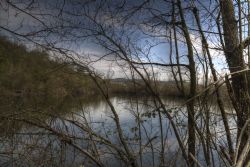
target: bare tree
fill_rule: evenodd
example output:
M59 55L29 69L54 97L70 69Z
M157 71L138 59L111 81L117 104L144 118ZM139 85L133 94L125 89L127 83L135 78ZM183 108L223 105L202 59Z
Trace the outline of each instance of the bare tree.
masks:
M27 119L16 113L4 114L0 116L2 120L17 122L42 130L47 134L27 134L32 138L30 143L21 137L15 141L25 149L21 150L15 146L14 139L17 133L13 132L11 141L4 135L3 143L12 143L13 147L5 147L0 151L0 155L11 155L13 160L16 152L33 162L35 154L29 155L28 151L31 146L35 150L41 147L40 142L35 143L36 137L47 136L53 136L53 140L45 140L46 149L55 144L54 139L61 145L61 161L63 161L63 150L68 146L81 153L82 157L92 162L84 161L84 165L105 166L111 164L105 160L111 157L124 166L146 166L145 158L150 154L152 161L152 166L166 166L178 164L180 154L186 166L249 166L250 152L250 129L249 68L246 61L246 55L249 61L249 50L250 40L248 27L249 19L249 2L226 0L204 2L200 1L163 0L159 1L122 1L102 0L98 1L62 0L54 4L32 0L14 1L5 0L0 2L1 13L7 18L0 20L0 31L3 36L20 40L20 43L25 44L31 48L38 47L44 49L51 55L61 58L74 69L74 74L88 76L92 81L106 105L113 128L105 129L109 123L104 120L100 121L99 131L95 130L96 122L90 119L92 113L88 114L88 108L84 106L78 96L74 96L81 109L81 114L71 111L65 116L58 114L44 113L31 107L31 110L46 117L42 119L32 112ZM130 134L125 130L130 125L123 125L120 113L120 108L112 100L112 81L102 76L93 64L106 62L115 64L131 82L129 89L135 91L136 99L130 101L131 107L128 111L135 125ZM171 83L162 81L170 79L158 73L162 69L171 74L177 91L182 97L182 104L173 106L166 104L162 87L167 86ZM151 99L142 112L142 105L138 94L143 93ZM173 131L176 147L172 150L168 144L169 131ZM146 125L151 115L157 116L157 127ZM165 55L158 56L153 53L163 46ZM157 129L157 134L151 135L152 129ZM218 71L228 67L225 74ZM229 95L230 101L222 100ZM217 54L227 61L219 60ZM218 65L220 61L224 63L224 67ZM143 92L139 91L138 87L143 87ZM230 114L229 109L234 110ZM47 159L53 159L52 155Z

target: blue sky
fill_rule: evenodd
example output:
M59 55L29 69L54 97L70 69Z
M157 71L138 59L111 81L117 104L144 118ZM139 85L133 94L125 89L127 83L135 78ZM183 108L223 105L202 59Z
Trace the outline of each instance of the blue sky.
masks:
M108 36L112 36L116 42L124 46L132 58L133 57L139 56L143 62L148 60L145 54L152 45L157 45L152 47L148 55L150 61L164 63L169 63L169 55L170 51L168 38L171 26L167 27L157 18L150 19L153 15L163 14L162 17L165 21L170 21L171 17L167 16L171 11L171 3L167 3L163 1L152 1L144 6L144 10L140 10L135 13L132 12L134 8L139 6L145 2L132 0L126 1L105 1L109 3L100 0L96 2L75 0L71 1L67 0L51 0L35 1L30 5L31 0L15 1L14 5L23 10L27 11L27 14L3 2L0 8L5 9L0 11L0 26L4 27L21 34L30 34L29 38L39 43L68 49L78 53L84 57L83 61L93 61L110 52L102 46L107 46L115 50L115 47L111 46L106 39L95 35L95 31L101 31L98 24L102 24ZM125 77L121 67L122 61L118 62L113 62L107 61L115 56L111 54L103 60L96 63L89 63L95 68L105 75L111 70L114 71L113 77ZM211 10L215 7L214 4L209 6L209 1L194 1L200 10L204 29L211 31L217 31L215 27L209 27L204 23L209 23L211 16L207 14L206 9ZM214 57L214 62L218 71L226 67L224 57L219 51L211 50ZM182 43L183 39L180 29L177 30L181 33L178 34L180 50L181 59L182 63L187 63L185 56L187 52L186 46ZM190 30L191 35L194 47L198 52L199 56L201 53L201 44L198 33ZM190 14L185 13L187 23L190 28L195 28L195 22L193 18ZM212 46L220 45L218 39L210 34L209 41ZM0 28L0 35L14 36ZM149 28L146 23L151 24L158 24L154 30ZM160 73L167 72L156 67L153 70ZM128 17L125 25L120 21L125 17ZM192 1L183 1L183 7L184 7ZM97 24L88 16L95 17ZM123 7L127 10L119 10L119 7ZM166 78L165 74L159 78ZM139 50L143 50L141 54ZM110 8L107 6L113 6Z

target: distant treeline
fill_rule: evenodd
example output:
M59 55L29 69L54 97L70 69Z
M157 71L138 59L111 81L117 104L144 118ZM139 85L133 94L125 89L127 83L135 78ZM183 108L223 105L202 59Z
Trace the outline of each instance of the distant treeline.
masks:
M133 79L135 80L128 79L118 78L116 79L111 79L110 82L110 91L112 94L119 95L133 95L144 96L144 95L148 96L152 95L152 93L147 87L145 83L145 82L140 79ZM159 96L170 97L184 98L180 91L178 89L175 81L157 81L147 80L148 84L150 84L153 89L154 93L158 94ZM212 101L216 99L214 86L213 88L211 85L209 89L205 88L202 84L198 84L197 87L197 94L199 95L199 99L203 99L203 98L212 100ZM219 89L221 90L221 94L226 103L230 101L226 86L225 85L221 85ZM189 88L189 82L183 82L185 94L188 94ZM203 97L208 95L208 98Z
M133 79L135 80L129 79L124 79L118 78L120 79L114 79L110 80L110 86L111 84L110 91L111 93L117 95L123 94L130 95L152 95L152 92L151 92L143 81L139 79ZM175 82L169 81L156 81L148 80L147 82L149 83L154 90L154 92L160 95L161 96L180 97L182 96L180 92L178 90L176 86ZM185 85L188 86L188 84Z

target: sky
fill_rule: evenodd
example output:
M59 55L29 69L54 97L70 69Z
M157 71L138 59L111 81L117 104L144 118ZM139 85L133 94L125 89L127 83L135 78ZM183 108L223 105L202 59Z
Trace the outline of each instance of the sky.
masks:
M169 63L171 52L175 58L174 46L172 52L170 49L170 43L172 42L169 37L173 35L171 24L167 25L166 22L170 22L172 18L170 15L172 11L172 7L170 2L152 0L148 2L141 0L117 0L98 0L94 1L70 0L15 0L8 4L5 0L0 2L0 35L13 39L20 40L25 43L30 47L35 43L51 47L61 48L79 56L82 61L104 75L115 78L126 77L130 77L130 72L128 66L124 61L117 58L118 51L116 46L109 41L107 37L111 37L116 43L121 45L131 59L136 61L164 63ZM208 31L217 31L213 24L210 28L208 25L216 14L215 3L210 4L209 1L195 1L195 5L199 8L204 28ZM202 52L201 41L198 32L191 30L197 28L194 19L189 13L191 12L185 12L185 18L190 29L191 39L193 43L193 47L197 50L197 53L202 60ZM217 50L211 50L215 65L219 72L226 71L225 60L223 54ZM183 38L181 30L177 28L178 32L177 36L179 40L178 44L180 48L181 62L187 64L187 49L184 43L185 39ZM154 68L146 67L148 71L159 73L159 79L168 81L170 69L155 67ZM220 42L217 36L207 33L206 36L211 47L220 47ZM182 1L183 8L191 5L190 1ZM102 36L99 33L104 31L107 38ZM206 11L213 11L212 15ZM177 15L176 19L179 19Z

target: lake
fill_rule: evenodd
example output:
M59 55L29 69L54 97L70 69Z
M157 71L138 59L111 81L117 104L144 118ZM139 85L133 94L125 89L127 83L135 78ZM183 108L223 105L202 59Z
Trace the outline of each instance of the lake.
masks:
M116 121L109 105L104 100L97 98L99 100L84 99L86 100L75 100L73 104L66 107L53 108L49 107L41 110L27 107L23 110L12 109L12 114L8 120L5 112L0 125L2 131L0 135L1 142L0 147L0 166L38 166L37 163L41 166L96 166L96 164L84 155L82 151L87 151L106 166L127 166L124 163L124 155L119 155L124 149L118 133ZM136 158L139 165L146 166L158 166L163 163L172 166L185 166L175 135L168 119L164 113L159 108L158 102L152 98L142 97L138 98L132 97L112 97L110 100L119 118L119 122L122 130L122 134L130 150ZM164 98L162 100L176 125L182 141L186 144L187 138L187 114L183 99L173 98ZM215 105L209 107L211 117L210 122L210 129L213 139L218 145L226 147L223 123ZM205 123L203 119L205 114L201 107L197 107L196 120L197 124L201 131L205 130ZM197 144L197 156L200 162L204 163L204 157L201 148L201 144ZM212 150L214 157L214 162L219 164L222 163L216 151ZM230 127L235 127L235 120L233 114L228 116L229 118ZM232 128L232 133L236 134L236 130Z

